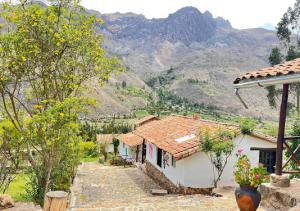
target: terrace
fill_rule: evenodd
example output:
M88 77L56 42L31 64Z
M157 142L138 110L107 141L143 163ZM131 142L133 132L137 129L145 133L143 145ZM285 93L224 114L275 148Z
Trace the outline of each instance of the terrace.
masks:
M289 207L294 207L300 199L299 188L300 190L300 181L296 180L290 181L289 174L300 174L300 169L290 169L291 161L294 161L299 168L300 166L300 161L297 156L300 151L300 144L296 149L292 150L291 145L292 141L300 141L300 136L287 137L285 134L286 119L287 115L289 91L291 84L300 83L300 58L294 60L262 69L257 71L247 73L235 79L234 83L235 93L247 109L248 107L239 94L239 89L258 87L267 87L273 85L282 86L282 95L280 109L277 140L276 159L275 174L271 174L271 183L262 185L261 190L265 204L273 208L282 209L286 209ZM289 158L284 159L283 155L286 149L290 154Z

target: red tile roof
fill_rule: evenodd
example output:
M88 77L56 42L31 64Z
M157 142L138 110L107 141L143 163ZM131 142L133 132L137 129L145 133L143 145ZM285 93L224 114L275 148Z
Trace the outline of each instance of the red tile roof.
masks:
M123 134L118 136L117 139L132 147L137 146L143 143L143 138L142 138L139 136L133 133L126 133L128 134Z
M98 143L104 143L111 144L113 140L113 138L118 136L118 134L97 134L96 139Z
M237 127L232 125L218 123L210 121L205 120L201 120L188 117L178 116L170 116L161 120L150 122L144 125L137 128L133 133L138 135L144 138L148 141L154 144L158 147L168 152L174 156L176 160L179 160L189 156L201 150L196 136L199 129L202 128L208 128L211 130L215 130L219 128L237 129Z
M263 69L257 71L249 72L235 79L234 84L237 84L241 82L254 80L259 79L265 79L278 76L296 74L300 74L300 58L297 58L297 59L283 63L284 64L275 65L272 67L263 68Z
M144 139L154 144L158 147L168 152L173 155L176 160L179 160L190 156L200 151L199 140L198 134L202 127L211 131L215 131L219 129L227 129L235 131L240 132L239 126L235 125L215 122L213 121L189 117L179 116L170 116L163 119L156 121L152 121L148 123L136 128L133 132L126 134L121 135L117 138L121 141L131 146L136 146L142 144ZM260 133L255 132L250 135L276 144L276 139L270 136L265 135Z
M140 126L154 120L159 120L159 118L153 115L148 115L150 116L147 116L141 119L137 122L137 125Z
M264 134L263 134L259 132L253 131L255 132L252 132L251 136L267 141L273 143L277 143L277 139L274 137Z

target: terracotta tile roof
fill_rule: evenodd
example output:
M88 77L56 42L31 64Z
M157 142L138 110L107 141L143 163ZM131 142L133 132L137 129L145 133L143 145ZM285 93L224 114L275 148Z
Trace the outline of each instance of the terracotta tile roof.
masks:
M143 143L143 138L142 138L139 136L133 133L126 133L128 134L123 134L118 136L117 139L132 147L139 145Z
M151 121L155 120L159 120L159 118L153 115L148 115L150 116L147 116L141 119L137 122L137 125L140 126Z
M113 138L118 136L118 134L97 134L96 139L98 143L104 143L111 144L113 140Z
M235 79L234 84L237 84L243 81L243 82L259 79L265 79L277 76L295 74L300 74L300 58L297 58L297 59L283 63L283 64L276 65L272 67L263 68L263 69L257 71L249 72Z
M252 132L251 136L267 141L273 143L277 143L277 139L275 137L264 134L263 134L259 132L253 131L255 132Z
M161 120L150 122L144 125L137 128L133 133L138 135L144 138L148 141L154 144L158 147L168 152L174 156L176 160L179 160L187 157L201 150L196 136L199 129L202 128L208 128L211 130L215 130L219 128L237 129L237 127L232 125L216 123L211 121L195 119L194 118L179 116L170 116Z

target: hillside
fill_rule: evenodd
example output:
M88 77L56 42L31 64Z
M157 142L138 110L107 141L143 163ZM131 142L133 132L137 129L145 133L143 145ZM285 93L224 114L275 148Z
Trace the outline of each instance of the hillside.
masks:
M151 89L144 83L150 80L168 74L168 70L172 69L172 78L162 87L177 95L196 103L217 107L227 112L244 115L252 115L258 117L277 118L277 112L269 108L265 90L261 88L239 91L249 106L249 110L245 110L234 94L232 83L235 78L244 72L261 68L269 65L267 59L272 48L279 45L275 32L260 28L240 30L233 28L228 20L218 17L214 18L209 11L202 13L196 8L186 6L165 18L155 19L148 19L142 15L131 13L100 14L99 12L88 10L88 13L95 14L104 20L104 25L97 25L98 32L104 34L105 38L104 48L111 54L118 56L126 68L126 72L117 77L113 77L103 88L94 83L87 83L93 91L85 92L89 96L95 98L98 102L92 113L93 116L100 116L118 114L129 114L132 109L139 107L144 107L147 103L146 97L131 96L127 93L119 90L114 84L124 81L130 86L137 88L146 87L147 91L151 93Z
M226 111L241 114L250 114L258 117L262 116L273 118L277 113L269 109L264 89L240 90L250 108L245 111L235 96L232 84L235 77L246 71L268 66L267 58L272 48L279 44L274 32L262 28L240 30L232 28L230 22L220 17L214 18L212 14L208 12L201 13L198 9L191 7L185 7L170 15L166 18L156 19L148 19L141 15L130 13L101 14L94 11L88 11L94 13L105 21L104 25L98 25L99 32L104 34L106 38L104 47L112 54L118 55L125 65L128 71L145 82L159 76L166 74L169 69L173 70L171 79L164 88L173 92L177 95L188 99L194 102L216 106Z

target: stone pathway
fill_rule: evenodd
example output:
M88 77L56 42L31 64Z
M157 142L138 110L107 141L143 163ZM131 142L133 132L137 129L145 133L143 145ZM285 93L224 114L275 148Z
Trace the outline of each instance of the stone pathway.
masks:
M72 195L69 209L72 211L104 211L108 210L119 211L175 211L179 210L188 211L233 211L238 210L235 201L232 190L228 190L222 189L217 191L224 196L222 197L215 197L200 195L178 195L152 196L149 191L154 188L160 188L150 178L137 168L110 167L101 165L97 163L85 163L80 166L72 188ZM258 210L262 211L263 209Z

